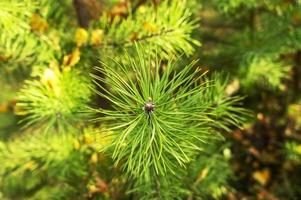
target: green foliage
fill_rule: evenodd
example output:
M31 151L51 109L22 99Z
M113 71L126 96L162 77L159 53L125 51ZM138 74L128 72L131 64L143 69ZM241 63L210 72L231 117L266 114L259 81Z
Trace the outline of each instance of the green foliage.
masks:
M287 157L291 160L295 161L299 163L301 162L301 148L300 144L299 144L295 142L287 142L285 145L285 149Z
M158 53L163 58L168 59L172 56L185 53L186 55L190 55L193 53L194 49L192 45L199 45L199 42L189 36L196 27L196 20L191 20L191 14L186 7L186 1L178 1L174 2L166 1L160 4L156 9L152 6L141 7L134 15L130 15L125 19L115 17L111 23L108 21L112 20L104 15L101 19L100 22L97 26L106 31L104 34L104 41L102 46L107 47L121 47L122 50L124 47L133 46L134 42L137 41L141 42L145 48L151 50L151 53ZM103 48L102 53L107 55L107 48Z
M77 123L84 119L86 115L83 112L85 107L89 101L91 95L89 79L83 76L74 70L61 72L55 71L50 69L46 69L43 75L39 79L41 80L27 80L18 98L18 103L17 105L20 110L18 114L27 116L24 119L27 126L37 123L45 127L45 132L50 128L55 127L59 129L64 129L75 123Z
M125 57L124 60L130 60L130 67L123 63L119 63L119 72L106 65L102 68L95 68L106 75L106 79L99 76L92 76L97 80L107 84L112 88L108 90L99 84L98 85L106 92L98 94L110 101L114 110L99 109L94 111L104 115L96 119L99 121L107 122L109 129L115 133L112 143L113 149L113 158L116 164L121 163L125 171L129 174L137 178L142 178L146 181L149 181L153 175L162 176L169 173L175 174L176 170L190 162L196 154L200 150L199 145L207 140L210 134L214 134L213 128L222 128L227 129L227 125L239 125L239 120L235 112L240 113L239 109L232 112L232 106L237 101L229 99L218 99L217 104L214 104L215 97L209 96L211 92L211 88L198 69L192 72L194 63L184 66L176 74L174 63L170 61L163 65L159 60L153 61L143 56L139 48L137 50L138 62L136 62L129 57ZM133 70L135 78L131 79L124 78ZM221 107L229 108L228 112ZM202 95L206 96L205 103ZM220 85L215 85L211 87L217 87Z
M220 0L222 1L215 0L214 4L215 3L219 9L225 13L232 13L232 15L236 11L242 7L249 8L247 9L253 8L261 1L259 0L246 0L248 1L240 0Z
M1 186L5 194L12 197L21 195L31 190L35 190L45 181L43 180L47 177L45 169L48 174L51 178L54 175L59 176L55 173L64 173L64 166L69 167L63 164L70 153L72 149L72 145L70 145L70 136L64 135L64 140L56 135L50 138L50 140L37 135L34 137L30 136L22 140L20 140L6 144L1 143L0 153L1 152L0 160L2 164L0 176L2 177ZM52 173L48 168L53 169ZM45 142L47 142L48 146L45 146ZM70 168L67 173L71 173Z
M15 1L5 0L0 2L0 8L1 6L0 15L0 25L1 31L5 31L9 32L12 31L21 32L30 28L29 23L28 25L27 21L31 13L35 6L32 0L27 0L21 1L17 0Z
M104 178L108 177L110 172L108 165L111 161L103 159L100 163L97 159L90 160L97 155L97 150L104 144L103 140L99 135L88 133L92 130L85 130L83 135L76 134L75 132L62 134L53 133L47 137L37 132L32 133L12 141L4 143L0 142L0 161L2 164L0 171L1 180L0 184L1 192L11 199L21 198L32 199L55 199L60 200L72 198L73 199L84 199L89 190L88 185L94 182L95 175L99 173Z
M215 199L220 199L229 188L227 182L229 178L232 174L232 171L228 162L231 157L231 150L225 145L216 145L221 142L211 141L211 145L206 144L206 151L210 152L210 154L202 153L190 164L189 168L187 181L186 185L188 185L191 192L191 197L198 199L209 199L211 196Z
M213 113L208 113L213 120L212 122L218 129L222 128L226 131L231 131L230 127L237 126L244 122L250 114L250 112L244 108L240 107L241 103L240 103L243 98L238 96L230 96L233 94L230 94L227 83L228 83L228 79L226 75L215 73L210 78L206 78L207 84L205 85L209 88L201 93L201 99L202 103L208 107L212 107L211 112Z
M42 15L49 23L51 27L64 30L72 25L72 23L75 23L76 17L75 12L72 6L72 0L56 1L41 0L36 3L40 4L38 6L38 13ZM69 20L71 19L65 17L66 13L73 16L74 18L73 20Z
M0 74L7 80L13 81L17 79L21 80L24 76L28 77L33 67L35 71L40 70L44 68L54 59L54 49L48 44L40 39L36 37L32 34L28 33L21 34L22 36L21 38L19 34L8 33L4 33L0 35L0 70Z
M155 199L221 198L226 189L226 181L231 174L228 163L228 159L221 155L222 134L240 125L245 119L247 111L240 107L241 97L233 96L228 90L227 79L224 74L213 73L210 77L196 65L197 61L190 62L188 56L192 56L200 42L191 36L197 31L198 16L192 14L192 9L197 15L198 1L176 1L148 2L134 9L136 1L126 5L125 13L114 15L104 6L101 17L93 21L87 29L79 28L76 24L76 13L71 0L63 1L37 1L33 0L17 1L3 0L0 4L0 64L1 84L7 84L8 78L15 87L5 87L4 94L0 94L0 112L9 112L13 122L1 120L4 124L14 124L17 116L24 128L15 127L16 134L12 135L5 125L0 126L6 133L0 137L0 198L37 200L42 199ZM243 55L235 56L239 63L244 63L246 55L258 52L255 57L263 55L274 55L273 59L267 58L247 65L248 71L241 76L249 76L246 85L253 85L263 80L276 87L285 76L286 70L278 59L280 54L291 49L291 43L279 51L270 51L266 47L259 53L255 47ZM276 79L266 78L268 73L257 70L262 65L267 65L267 70ZM248 49L247 42L227 53L232 53L238 49ZM285 39L298 38L300 33L294 31ZM238 8L242 1L237 1L230 9ZM264 40L264 32L253 37ZM97 115L93 123L89 121L91 114ZM99 88L94 87L89 72ZM116 1L107 3L114 8ZM249 37L248 31L242 31L244 36ZM228 40L242 36L238 34ZM200 180L200 172L204 173ZM99 97L93 98L96 93Z
M243 87L250 90L251 89L247 87L254 87L254 85L260 86L264 86L268 88L270 87L274 88L278 88L281 86L281 82L288 77L288 73L289 69L288 66L287 66L280 62L276 62L271 59L270 57L264 58L259 58L255 57L255 58L250 60L249 62L244 65L240 66L241 71L240 75L245 77L246 78L241 81Z
M211 9L211 20L213 25L210 30L208 38L216 47L211 53L205 52L213 57L211 59L217 59L223 64L222 68L228 68L241 82L241 87L245 93L253 92L255 88L272 89L279 89L283 82L289 76L290 66L294 61L289 57L283 57L283 55L292 54L300 49L300 17L301 5L299 1L283 1L273 0L263 1L251 0L247 1L235 0L226 0L222 1L204 2L205 7L203 9ZM217 24L226 18L229 23ZM217 34L223 30L226 34Z

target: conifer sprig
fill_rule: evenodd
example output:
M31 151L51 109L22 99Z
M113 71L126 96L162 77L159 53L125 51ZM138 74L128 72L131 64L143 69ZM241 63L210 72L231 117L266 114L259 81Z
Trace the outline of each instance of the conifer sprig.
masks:
M144 6L139 8L135 14L129 16L125 19L117 17L112 20L111 18L105 15L100 18L98 28L105 30L104 37L104 41L99 45L103 47L115 48L118 47L122 49L126 47L133 47L136 41L142 43L146 47L153 50L153 52L157 51L161 57L168 59L172 56L184 53L187 55L191 55L194 51L194 45L200 45L200 42L194 39L190 35L197 26L197 20L192 19L192 15L187 8L187 0L183 1L165 1L160 3L156 8L152 6ZM107 55L107 48L105 48L103 54Z
M96 75L92 75L95 79L96 84L105 92L97 94L111 101L113 110L100 109L94 110L102 115L96 119L102 122L108 122L108 128L114 132L114 138L112 143L113 149L113 158L117 164L121 163L127 173L139 177L143 176L146 180L150 180L152 174L164 175L168 173L176 173L177 169L186 165L200 149L198 144L205 142L208 135L214 132L214 127L224 128L222 123L215 123L213 118L217 116L213 111L224 104L214 105L203 102L202 95L212 87L208 83L199 69L193 70L195 62L185 66L177 72L175 63L170 61L165 64L158 59L154 60L142 54L143 51L137 48L137 61L129 56L124 58L124 63L117 63L119 67L119 71L104 64L104 68L95 68L100 72L106 74L106 79ZM235 124L238 124L237 115L229 112L223 117ZM106 83L111 88L107 89L96 81ZM133 71L133 79L127 76ZM231 104L230 100L226 102Z
M0 2L0 8L1 6L0 13L0 28L5 30L6 31L15 31L24 32L22 31L27 30L30 28L28 24L26 22L35 6L32 0L14 1L4 0Z
M51 128L59 129L63 131L71 125L84 119L83 114L84 109L89 101L91 94L89 87L90 84L88 79L79 74L75 71L68 71L60 72L50 69L46 69L44 73L41 75L40 80L27 80L18 97L18 101L17 106L19 115L23 115L26 117L21 121L26 123L24 127L40 124L41 127L44 127L44 132Z

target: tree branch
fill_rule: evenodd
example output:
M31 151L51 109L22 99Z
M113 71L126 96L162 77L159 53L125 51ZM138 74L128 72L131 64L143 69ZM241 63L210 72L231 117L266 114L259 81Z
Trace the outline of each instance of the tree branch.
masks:
M126 40L122 42L119 43L113 42L102 43L98 45L95 46L97 47L106 47L110 48L117 47L121 47L134 42L139 42L147 40L153 38L159 37L164 35L170 33L174 32L176 30L170 29L168 30L164 30L160 32L144 36L143 37L132 40ZM94 46L92 45L87 45L90 46Z
M86 28L89 26L89 22L94 19L97 19L100 15L102 11L102 8L100 3L96 0L73 0L73 4L76 10L79 26Z

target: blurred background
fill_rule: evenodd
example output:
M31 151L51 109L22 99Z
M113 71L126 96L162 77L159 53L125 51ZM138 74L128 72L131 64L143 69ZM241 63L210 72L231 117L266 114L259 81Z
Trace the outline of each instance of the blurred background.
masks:
M250 115L240 128L232 127L232 132L223 134L225 139L208 146L208 156L204 155L194 165L195 176L182 178L184 183L194 183L184 189L189 192L181 199L227 199L231 200L250 199L276 200L285 199L301 199L301 21L301 0L201 0L177 1L149 0L66 0L62 1L46 0L0 0L0 199L8 200L33 199L140 199L128 194L126 185L131 183L113 166L112 160L97 150L108 142L95 133L95 125L90 125L85 114L76 112L87 105L108 107L108 102L93 95L89 88L93 88L89 75L92 66L99 65L99 60L110 62L106 57L113 57L118 61L123 48L128 48L131 52L131 45L136 41L144 41L150 48L157 44L164 58L168 58L170 53L174 55L184 54L182 64L197 59L197 64L210 76L219 73L221 78L226 81L224 91L228 96L237 95L244 97L240 106L250 111ZM81 130L81 134L38 134L42 132L69 132ZM48 90L38 86L42 83L47 86ZM37 104L33 103L35 98L42 100ZM31 96L37 92L42 95ZM169 35L172 30L179 30Z

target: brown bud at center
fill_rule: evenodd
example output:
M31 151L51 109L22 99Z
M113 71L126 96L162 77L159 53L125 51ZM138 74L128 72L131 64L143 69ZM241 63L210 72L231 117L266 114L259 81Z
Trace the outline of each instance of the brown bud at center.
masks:
M144 106L144 110L147 112L152 112L154 110L155 106L152 102L147 102Z

